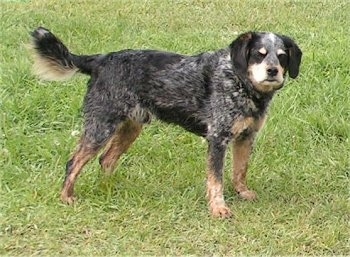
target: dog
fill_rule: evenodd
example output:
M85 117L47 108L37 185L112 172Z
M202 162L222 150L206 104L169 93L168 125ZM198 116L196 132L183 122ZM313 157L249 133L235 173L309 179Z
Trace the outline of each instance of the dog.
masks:
M212 217L229 218L233 214L223 199L223 170L225 153L229 143L233 141L233 187L242 199L252 200L256 199L256 193L248 189L246 179L249 159L256 134L263 127L270 102L277 91L283 87L287 74L293 79L298 76L302 55L300 48L290 37L267 32L247 32L240 35L227 47L213 52L206 52L191 56L156 50L124 50L105 54L87 55L78 55L71 53L61 40L45 28L39 27L31 33L34 52L34 71L41 79L58 81L68 79L79 72L90 76L84 101L83 108L85 121L84 130L77 148L66 166L66 173L60 198L64 203L71 204L75 201L74 188L77 178L85 164L97 155L101 149L106 148L99 159L102 169L108 173L112 173L120 156L125 153L139 135L144 125L150 122L153 117L168 123L176 124L197 135L204 137L208 141L207 174L207 194L209 207Z

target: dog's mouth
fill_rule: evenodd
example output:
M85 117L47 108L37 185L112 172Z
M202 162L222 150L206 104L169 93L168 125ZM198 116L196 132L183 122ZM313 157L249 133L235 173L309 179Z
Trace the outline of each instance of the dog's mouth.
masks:
M268 78L264 80L260 83L263 85L267 85L275 87L273 88L277 87L282 86L283 83L284 82L277 79L273 78Z
M255 87L258 91L266 93L276 91L282 88L283 86L283 81L281 82L280 80L272 78L268 78L258 83L254 83L255 85Z
M278 80L277 79L269 78L263 81L272 82L278 82Z
M282 82L280 77L278 76L266 76L263 80L263 82L273 83L280 84Z

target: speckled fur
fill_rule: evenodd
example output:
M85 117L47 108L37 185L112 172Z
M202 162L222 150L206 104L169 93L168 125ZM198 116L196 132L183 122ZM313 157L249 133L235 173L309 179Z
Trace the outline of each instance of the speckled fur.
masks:
M237 165L235 177L243 177L242 180L234 183L236 190L244 198L254 198L254 194L246 188L245 176L251 145L255 135L262 126L270 102L276 90L283 86L286 71L294 78L298 75L302 52L290 38L270 33L247 32L241 35L228 47L211 53L208 52L193 56L150 50L129 50L89 56L80 56L70 53L61 41L45 28L38 28L32 33L34 50L36 54L35 63L37 74L45 79L57 80L71 76L75 72L85 73L91 77L84 103L85 129L77 151L67 165L67 172L61 196L63 202L73 203L73 190L75 181L85 163L95 156L109 141L108 167L114 167L112 150L119 147L110 142L120 142L120 137L116 140L112 140L126 122L136 124L123 128L123 135L130 139L123 147L123 153L137 136L142 125L150 122L152 117L181 126L189 131L206 138L208 142L208 195L212 216L228 217L232 214L223 199L222 179L224 158L227 146L230 141L242 148L243 157L239 159L240 153L236 153ZM270 69L270 81L254 82L254 74L250 67L259 65L256 70L264 72L265 66ZM284 80L278 83L274 78L276 72L284 72L280 76ZM127 135L128 128L138 127L137 133ZM100 160L102 166L105 153Z

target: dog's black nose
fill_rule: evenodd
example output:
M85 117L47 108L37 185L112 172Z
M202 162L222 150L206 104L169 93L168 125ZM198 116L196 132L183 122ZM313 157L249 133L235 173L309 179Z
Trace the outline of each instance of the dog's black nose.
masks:
M276 76L278 72L278 69L275 67L271 67L267 69L267 74L272 77Z

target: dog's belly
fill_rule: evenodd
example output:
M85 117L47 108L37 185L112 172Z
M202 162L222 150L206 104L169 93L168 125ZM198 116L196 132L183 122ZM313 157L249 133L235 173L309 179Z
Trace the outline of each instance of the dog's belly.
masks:
M158 108L155 113L155 114L158 119L168 123L170 123L178 125L182 127L188 131L200 136L206 136L207 132L207 124L202 120L194 115L189 114L182 110L176 109L164 109Z

